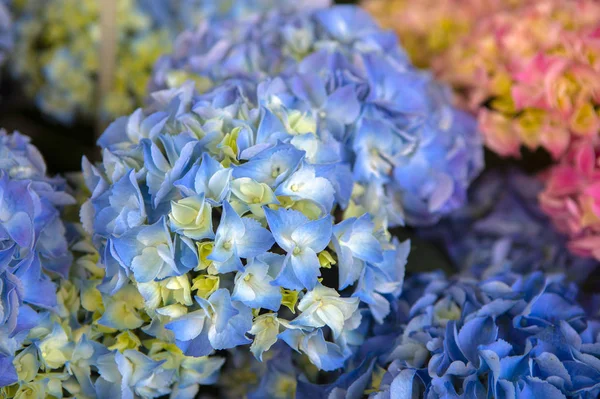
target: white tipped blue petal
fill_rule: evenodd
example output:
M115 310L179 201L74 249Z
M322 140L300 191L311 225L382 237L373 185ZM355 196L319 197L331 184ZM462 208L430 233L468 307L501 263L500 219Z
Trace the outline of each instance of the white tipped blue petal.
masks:
M377 264L383 261L383 251L381 244L375 236L374 225L369 215L365 214L358 219L351 218L341 222L333 228L334 239L333 241L336 252L338 256L339 268L339 288L343 289L352 284L358 279L362 272L365 262Z
M131 230L120 237L111 240L118 261L122 267L130 270L134 273L136 280L143 283L172 276L178 275L184 272L178 270L175 260L175 252L171 236L168 229L165 218L161 218L158 222L150 226L139 227Z
M292 232L291 237L292 241L295 243L296 247L305 248L310 248L315 252L319 252L325 249L331 240L332 232L332 217L329 215L317 220L307 222L299 226Z
M313 289L320 274L320 265L317 255L317 251L322 251L330 241L332 232L331 217L327 216L312 222L300 212L282 209L274 211L265 208L265 213L270 229L278 244L288 253L288 257L276 280L289 286L294 284L295 279L307 289ZM289 278L289 272L288 268L292 268L295 278Z
M237 269L242 267L239 258L251 258L259 255L271 248L274 243L273 236L255 220L247 218L241 218L228 202L224 202L222 218L216 233L213 250L208 259L212 260L221 264L220 268L221 272L229 271L233 267Z
M213 315L211 316L212 324L208 332L208 336L212 346L216 349L226 349L235 347L239 345L249 344L252 341L245 335L252 328L252 318L251 309L237 301L232 301L229 292L224 289L220 289L213 293L207 302L213 307ZM197 298L198 301L203 302L202 298Z
M309 221L310 220L299 211L282 209L278 210L272 210L268 208L265 208L265 214L270 229L278 245L285 250L289 252L293 251L295 244L292 238L292 234L296 229Z
M303 287L310 290L314 288L318 281L318 278L321 274L320 269L320 265L316 252L309 247L300 249L298 246L290 255L289 263L294 272L294 274Z
M180 179L173 183L182 190L187 196L202 195L214 206L221 205L222 201L228 198L230 187L230 182L232 174L232 170L224 167L207 153L203 153L200 164L195 165Z
M247 218L242 218L244 226L244 235L237 240L238 255L243 258L252 258L264 253L272 247L275 242L270 232L261 226L259 222L253 219Z
M165 325L165 328L173 331L175 338L179 341L190 341L196 338L202 333L207 317L204 310L199 310L194 312L189 313L174 320Z
M291 329L287 329L278 336L295 350L307 355L313 364L322 370L331 371L342 367L346 359L339 346L333 343L325 341L322 330L318 329L308 333L301 330Z
M304 156L304 151L301 151L288 144L280 144L268 149L260 152L245 163L233 169L233 176L236 178L247 177L259 182L268 184L273 189L277 187L298 168Z
M255 258L244 270L236 275L235 280L235 285L232 296L232 300L240 301L250 308L263 308L277 311L281 304L282 296L279 287L272 285L273 278L268 273L269 269L269 265Z
M276 189L275 194L288 196L295 200L309 200L314 202L320 206L326 214L330 212L334 203L334 189L331 183L325 178L321 177L317 177L314 167L304 164L300 169L293 174Z

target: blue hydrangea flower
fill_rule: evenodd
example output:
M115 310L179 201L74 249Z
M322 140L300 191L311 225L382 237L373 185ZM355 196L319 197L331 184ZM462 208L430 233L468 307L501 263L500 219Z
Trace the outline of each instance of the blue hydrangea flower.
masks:
M436 398L537 398L541 397L564 398L594 398L600 393L600 374L598 344L600 322L594 313L587 312L578 299L578 288L572 283L567 283L564 275L548 275L538 271L528 275L504 272L482 279L459 277L449 278L440 272L417 274L406 281L404 292L383 325L374 325L342 374L325 376L321 381L331 381L326 384L316 384L316 378L307 376L300 365L284 373L297 381L291 390L296 397L393 398L415 397ZM275 371L261 371L258 388L264 392L263 382L269 380Z
M549 220L540 210L537 198L542 188L542 183L515 170L504 172L488 172L477 181L470 192L468 205L446 218L437 226L420 230L419 235L438 243L446 250L457 269L467 270L479 277L485 272L492 273L510 270L521 273L527 273L537 270L564 273L576 281L583 281L598 264L592 260L579 258L571 254L566 248L566 239L554 230Z
M467 187L483 168L483 150L474 119L453 107L449 90L435 82L431 75L412 66L391 32L384 31L363 11L353 5L298 11L272 11L244 21L216 21L202 25L197 30L183 33L178 39L174 53L158 60L153 77L153 89L175 88L187 81L193 81L201 92L232 78L260 82L269 77L278 77L260 84L257 101L269 109L262 122L278 133L271 137L272 142L287 141L306 152L307 161L319 164L341 161L350 166L355 181L362 185L360 189L378 193L380 206L374 206L391 224L430 225L465 203ZM315 193L323 196L319 204L328 208L331 194L315 186ZM363 206L370 206L359 191L354 198ZM309 167L298 178L313 176ZM289 188L282 187L279 192L291 195ZM326 170L315 170L315 177L319 177ZM316 130L317 137L303 133Z
M390 239L385 213L375 219L365 211L345 220L344 210L350 208L353 180L349 167L341 160L339 146L318 136L316 124L302 111L259 100L261 91L251 80L231 80L202 95L195 94L191 85L155 93L150 107L115 121L98 141L103 148L103 162L94 166L84 159L84 176L92 197L81 208L82 223L99 253L103 273L93 291L103 306L97 309L97 324L120 331L138 330L176 348L186 357L212 356L213 351L247 346L258 359L268 356L270 348L281 340L323 370L339 369L360 340L361 311L373 306L383 318L390 310L389 302L400 295L409 246ZM314 146L333 156L312 156ZM334 276L338 269L351 276L340 280ZM357 264L357 273L349 271Z
M59 311L56 280L67 278L72 261L68 243L67 230L61 218L61 207L74 203L73 198L65 192L66 184L63 179L46 177L46 166L40 154L27 138L18 133L8 134L2 129L0 135L0 372L0 387L8 386L18 382L20 378L14 363L16 355L31 342L30 331L52 312Z

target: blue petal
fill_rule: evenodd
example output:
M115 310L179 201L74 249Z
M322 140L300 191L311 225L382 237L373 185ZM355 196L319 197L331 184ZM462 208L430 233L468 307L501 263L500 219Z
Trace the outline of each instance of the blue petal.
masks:
M242 238L236 240L236 244L239 256L242 258L252 258L264 253L272 247L275 241L271 233L266 229L262 227L258 221L248 218L241 218L244 225L245 232Z
M12 385L18 383L18 376L16 370L13 365L13 358L11 357L0 356L0 387L4 387Z
M320 270L320 263L316 254L311 248L304 248L300 254L296 255L292 255L290 261L295 275L306 289L311 290L315 287L319 276L321 275Z

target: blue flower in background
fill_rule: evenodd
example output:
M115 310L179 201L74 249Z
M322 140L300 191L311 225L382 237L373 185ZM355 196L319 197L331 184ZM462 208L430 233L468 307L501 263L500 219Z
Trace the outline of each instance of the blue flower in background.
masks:
M218 20L202 25L195 31L184 32L178 39L174 53L161 59L156 65L153 80L153 89L173 88L192 80L201 92L232 78L260 82L256 102L269 110L262 113L257 137L248 136L244 127L239 127L237 150L242 156L258 141L265 143L288 142L305 151L308 162L320 166L342 161L345 167L350 167L355 181L380 193L380 211L391 225L407 224L418 226L435 224L441 217L465 205L468 186L483 168L483 153L475 119L453 107L449 90L435 82L431 75L412 66L391 32L383 31L364 11L352 6L335 6L328 8L311 8L300 11L281 10L258 14L255 18L235 22ZM316 200L327 213L331 207L331 190L324 184L311 186L312 192L295 191L282 186L276 194ZM233 173L260 181L249 163ZM314 167L314 178L327 178L324 167ZM300 173L300 179L312 178L312 166ZM254 94L247 94L252 102ZM256 167L268 168L264 163Z
M62 179L47 177L45 163L36 148L30 143L28 138L17 133L8 135L3 129L0 133L0 355L0 388L18 382L19 374L13 363L17 354L28 344L30 330L38 325L41 319L48 316L48 311L58 311L57 280L67 278L73 258L69 249L67 230L62 221L60 212L63 206L73 204L75 200L65 192L66 184Z

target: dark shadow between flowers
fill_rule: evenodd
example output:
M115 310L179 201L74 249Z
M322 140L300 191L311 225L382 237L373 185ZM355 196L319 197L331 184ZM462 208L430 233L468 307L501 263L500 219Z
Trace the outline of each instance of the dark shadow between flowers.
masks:
M81 170L81 161L83 154L94 161L100 159L98 149L95 145L94 128L90 121L77 121L73 126L65 126L44 116L27 98L25 94L20 90L17 82L9 80L4 80L0 92L0 126L10 132L16 130L32 138L32 142L42 153L49 169L52 174L69 172Z

